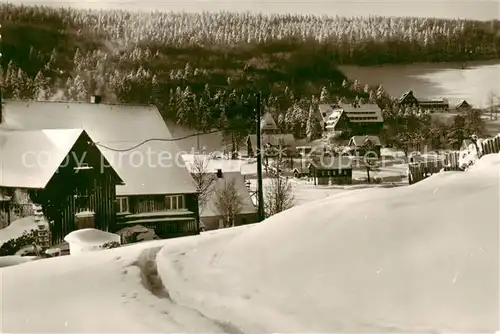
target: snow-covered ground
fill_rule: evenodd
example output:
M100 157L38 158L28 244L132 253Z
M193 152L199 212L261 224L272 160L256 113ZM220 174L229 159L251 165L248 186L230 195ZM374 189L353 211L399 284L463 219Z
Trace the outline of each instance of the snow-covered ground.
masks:
M333 185L329 186L323 185L314 185L312 179L308 181L305 179L298 180L294 178L289 178L292 188L294 199L294 205L302 205L326 198L330 196L355 190L377 187L383 187L383 185L371 184L363 184L342 186L338 185ZM263 178L264 197L266 197L266 191L271 183L271 179L267 178ZM257 189L257 179L250 179L250 189L254 191ZM256 197L251 197L255 205L256 203Z
M499 190L500 159L498 154L484 158L467 173L442 173L412 186L389 189L371 189L346 192L286 211L269 219L262 224L205 234L200 237L172 242L159 253L159 269L173 299L184 305L196 308L208 317L229 323L244 333L297 332L399 332L491 333L498 329L499 321Z
M220 332L219 327L196 311L174 304L165 295L154 283L157 276L151 264L158 247L165 245L164 241L157 242L153 241L111 250L40 260L0 269L0 283L1 307L0 328L2 333L24 332L29 333L167 333ZM154 284L149 290L145 287L148 283Z
M204 233L199 236L150 242L109 250L36 261L0 269L2 308L1 327L3 332L184 333L190 332L219 333L323 332L406 333L412 332L481 333L499 330L499 197L500 155L490 155L483 158L467 172L437 174L412 186L387 189L380 188L345 191L292 209L272 217L260 224Z

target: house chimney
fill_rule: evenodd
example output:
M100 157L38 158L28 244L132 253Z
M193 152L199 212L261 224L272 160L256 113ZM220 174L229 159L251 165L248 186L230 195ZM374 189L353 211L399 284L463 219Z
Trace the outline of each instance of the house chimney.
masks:
M216 172L217 178L222 178L223 176L222 169L217 169L217 174Z
M101 103L102 98L101 95L92 95L90 99L90 103L94 104L98 104Z

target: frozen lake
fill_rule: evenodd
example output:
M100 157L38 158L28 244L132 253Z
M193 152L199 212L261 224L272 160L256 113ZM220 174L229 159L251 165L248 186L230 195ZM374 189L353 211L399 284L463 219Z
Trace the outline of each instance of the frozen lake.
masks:
M461 69L461 64L424 64L398 65L371 67L345 66L340 67L351 80L357 79L363 83L373 85L382 84L388 93L395 97L409 90L413 90L417 97L440 98L444 97L449 99L451 104L463 99L474 105L479 107L487 105L487 95L491 90L500 96L500 62L471 62L465 70Z

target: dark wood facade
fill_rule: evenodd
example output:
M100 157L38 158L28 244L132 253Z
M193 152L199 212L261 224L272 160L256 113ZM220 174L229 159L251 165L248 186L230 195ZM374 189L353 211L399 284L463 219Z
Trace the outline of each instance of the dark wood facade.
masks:
M349 159L339 156L323 156L319 159L314 159L309 166L310 176L314 179L314 184L323 185L334 184L343 185L352 184L352 165Z
M10 201L6 199L2 199L0 194L0 227L3 226L9 225L11 221Z
M200 228L199 221L198 198L198 194L170 194L166 195L149 195L117 196L117 224L114 231L119 231L120 229L136 225L141 225L154 230L156 235L162 238L169 238L199 234ZM175 207L173 202L175 197ZM125 202L126 208L123 207Z
M116 187L121 181L119 177L87 135L84 131L69 153L64 162L53 176L44 189L30 189L29 193L33 202L41 205L45 216L52 222L50 226L53 243L60 243L68 233L78 229L75 214L87 211L94 213L94 228L106 231L112 230L114 226L116 215L115 209Z
M366 123L360 122L351 122L350 125L350 131L346 132L350 135L380 135L383 129L384 125L384 123L380 122Z

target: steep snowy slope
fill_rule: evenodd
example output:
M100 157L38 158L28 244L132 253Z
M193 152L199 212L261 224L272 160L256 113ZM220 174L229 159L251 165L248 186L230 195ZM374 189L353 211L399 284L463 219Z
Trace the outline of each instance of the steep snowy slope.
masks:
M409 187L352 191L289 210L258 225L206 234L199 238L172 242L161 251L157 266L174 300L198 309L209 317L228 322L243 332L405 332L494 332L499 326L499 245L500 163L499 154L485 157L467 172L435 175L424 181Z
M110 250L35 261L5 268L0 268L0 333L177 333L222 333L221 327L193 310L173 304L166 293L155 283L154 257L158 248L163 245L163 241L146 243Z

